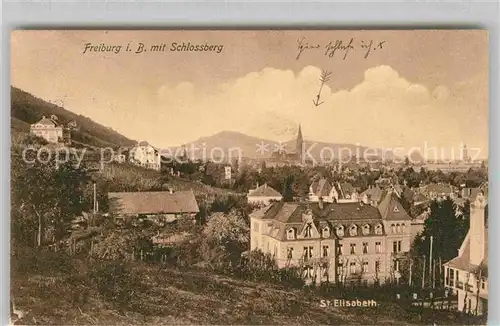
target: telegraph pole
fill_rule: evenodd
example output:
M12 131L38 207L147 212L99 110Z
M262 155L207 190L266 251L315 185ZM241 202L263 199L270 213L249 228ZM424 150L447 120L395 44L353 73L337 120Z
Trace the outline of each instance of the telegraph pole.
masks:
M432 251L433 247L433 236L430 236L430 240L429 255L429 278L431 281L432 283L433 263L432 257L433 253Z
M426 257L424 254L423 265L422 282L422 289L426 288L425 287L425 282L426 266Z

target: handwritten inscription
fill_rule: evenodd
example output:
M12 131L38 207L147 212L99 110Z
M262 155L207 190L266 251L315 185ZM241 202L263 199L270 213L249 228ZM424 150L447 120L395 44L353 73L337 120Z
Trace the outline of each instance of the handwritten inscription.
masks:
M365 59L369 57L373 52L383 50L386 41L364 40L359 40L352 38L345 40L334 40L330 41L326 44L309 43L305 37L302 37L297 40L297 52L296 59L299 60L304 53L313 52L320 52L329 58L340 57L344 60L349 56L351 52L361 51Z
M219 44L199 43L193 43L189 42L183 42L161 43L148 45L140 42L135 44L129 43L125 45L121 45L100 43L96 44L90 43L85 43L82 54L86 54L98 52L102 53L103 52L117 54L124 52L129 52L134 54L138 54L150 52L209 52L220 53L223 51L224 45Z

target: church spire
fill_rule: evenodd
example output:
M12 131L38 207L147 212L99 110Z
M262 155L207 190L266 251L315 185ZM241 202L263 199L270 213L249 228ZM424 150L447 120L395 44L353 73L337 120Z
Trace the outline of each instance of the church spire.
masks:
M301 161L302 158L303 144L303 138L301 129L301 125L299 123L299 127L296 142L296 151Z

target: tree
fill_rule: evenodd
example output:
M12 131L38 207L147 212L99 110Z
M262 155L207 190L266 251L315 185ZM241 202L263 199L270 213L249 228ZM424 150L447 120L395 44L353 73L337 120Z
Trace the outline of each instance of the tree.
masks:
M469 223L468 217L464 216L456 218L456 208L452 199L448 198L441 201L436 200L431 203L429 216L425 222L424 229L421 236L423 237L414 243L416 252L421 256L429 254L430 241L430 237L433 236L433 257L437 258L441 258L443 262L456 257L458 251L468 231Z
M283 187L283 193L282 191L283 199L286 203L287 202L293 201L293 191L292 187L293 181L293 176L288 176L285 180Z
M233 211L227 214L220 213L216 213L210 216L202 232L204 237L200 248L202 257L208 262L216 266L220 267L229 265L236 266L240 259L241 255L249 246L249 227L242 216Z
M71 220L89 206L84 197L85 186L89 179L88 174L84 166L77 166L74 158L70 157L68 162L62 163L57 161L54 152L50 154L46 151L37 158L37 150L41 148L43 144L34 139L27 137L23 142L13 145L11 151L11 158L12 166L11 170L12 188L11 212L12 224L12 235L14 240L29 246L41 246L47 238L53 238L56 242L65 236ZM33 149L26 152L23 158L23 149L29 146Z

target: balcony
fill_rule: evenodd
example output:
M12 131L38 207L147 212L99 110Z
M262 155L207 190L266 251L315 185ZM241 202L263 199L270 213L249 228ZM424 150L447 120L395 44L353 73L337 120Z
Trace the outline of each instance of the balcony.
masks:
M309 265L324 264L329 262L329 257L303 257L299 259L299 264L304 265Z

